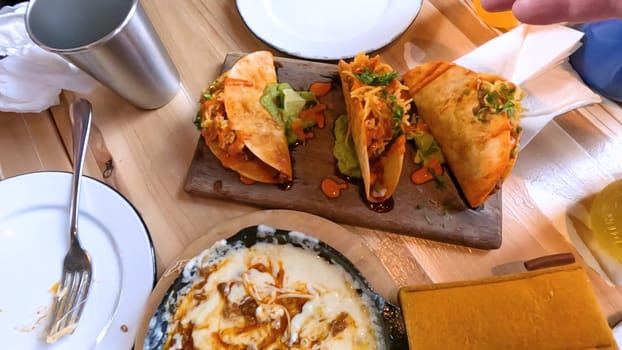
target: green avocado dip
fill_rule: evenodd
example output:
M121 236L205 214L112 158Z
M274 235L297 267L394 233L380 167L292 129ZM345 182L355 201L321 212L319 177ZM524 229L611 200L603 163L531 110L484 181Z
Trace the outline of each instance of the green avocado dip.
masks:
M339 116L335 121L334 129L335 141L333 148L333 154L337 161L337 165L340 172L345 175L355 178L360 178L362 177L358 160L354 144L348 128L348 116L344 114ZM444 160L441 150L431 134L422 130L413 130L407 134L407 139L413 140L416 145L416 151L414 159L414 163L425 165L431 160L436 159L442 164Z
M316 120L306 120L299 118L300 112L316 104L317 100L314 94L308 91L296 91L287 83L274 83L267 85L261 98L260 102L265 109L270 113L273 119L285 129L288 144L295 144L298 140L299 136L296 132L295 128L307 129L316 125Z
M353 140L349 132L348 120L348 116L344 114L339 116L335 121L334 129L333 130L336 138L333 150L333 154L337 161L337 165L340 172L344 175L355 178L360 178L362 177L359 164L354 145Z
M415 143L417 150L414 161L417 164L426 164L430 161L434 159L439 160L441 164L445 162L442 152L432 135L424 131L420 131L413 134L412 137Z

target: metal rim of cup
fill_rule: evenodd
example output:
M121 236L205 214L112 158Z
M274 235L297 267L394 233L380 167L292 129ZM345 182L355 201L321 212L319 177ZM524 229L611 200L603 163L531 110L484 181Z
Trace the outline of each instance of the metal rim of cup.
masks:
M130 9L121 23L116 28L97 40L88 44L66 49L51 47L40 41L32 31L30 25L30 19L32 8L37 5L38 0L29 1L25 15L25 26L28 34L33 42L42 48L48 51L61 54L81 52L104 44L118 34L129 22L133 16L139 3L139 0L132 0L132 4Z

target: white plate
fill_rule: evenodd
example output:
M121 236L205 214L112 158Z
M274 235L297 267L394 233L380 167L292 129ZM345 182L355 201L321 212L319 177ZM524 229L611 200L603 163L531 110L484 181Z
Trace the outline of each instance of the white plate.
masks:
M616 339L616 344L620 347L622 348L622 321L620 321L614 326L612 330L615 341Z
M320 60L334 60L353 57L360 52L368 53L382 48L397 39L412 23L421 9L422 0L316 0L312 1L288 0L236 0L237 7L242 19L253 33L262 40L280 51L299 57Z
M53 344L45 344L45 331L48 311L52 301L51 289L60 279L63 259L69 243L68 218L71 174L60 172L39 172L17 176L0 181L0 275L2 279L0 291L0 337L3 349L64 349L130 349L147 300L154 285L155 277L155 260L152 243L144 223L132 205L117 192L103 183L87 177L83 177L80 203L79 232L81 243L92 257L94 274L90 293L78 327L72 335L63 337Z

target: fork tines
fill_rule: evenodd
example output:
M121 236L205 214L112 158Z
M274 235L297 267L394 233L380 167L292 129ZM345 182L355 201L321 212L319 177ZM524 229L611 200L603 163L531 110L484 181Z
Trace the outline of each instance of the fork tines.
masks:
M87 299L91 277L90 271L77 271L64 274L60 286L55 294L54 301L51 314L53 318L50 322L46 339L46 343L53 343L61 337L73 333L77 325Z

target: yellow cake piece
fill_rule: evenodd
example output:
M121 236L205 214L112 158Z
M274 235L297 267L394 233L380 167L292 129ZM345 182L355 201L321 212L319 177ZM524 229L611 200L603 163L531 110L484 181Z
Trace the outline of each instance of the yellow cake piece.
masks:
M404 314L410 350L458 349L497 350L528 349L532 350L545 349L549 350L618 349L610 329L597 301L586 272L577 264L563 266L472 281L426 285L400 288L399 299Z

